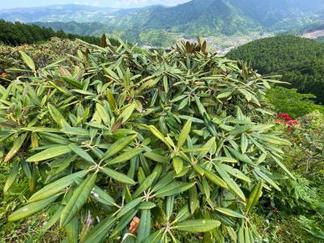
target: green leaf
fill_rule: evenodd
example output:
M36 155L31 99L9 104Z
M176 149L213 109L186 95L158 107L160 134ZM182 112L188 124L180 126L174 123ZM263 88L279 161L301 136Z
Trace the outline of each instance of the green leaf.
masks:
M241 150L243 154L245 154L247 150L249 142L246 135L243 133L241 136Z
M5 163L11 160L16 154L20 149L26 139L26 138L28 134L29 133L25 133L21 135L15 140L15 141L13 145L8 153L4 159L4 161Z
M145 239L143 243L149 243L158 242L160 243L162 240L164 229L162 229L153 233L147 238Z
M25 161L30 162L36 162L43 161L45 160L54 158L68 153L72 151L71 150L69 146L59 145L58 146L52 147L36 154L30 157Z
M148 202L143 202L139 205L139 209L142 210L149 210L156 207L157 205L155 203L147 201Z
M69 243L78 243L80 226L79 223L79 219L78 217L74 217L65 227L65 229L68 240Z
M153 135L159 139L164 143L166 144L169 149L171 149L171 145L172 146L164 136L155 126L151 125L147 127L149 128L149 129Z
M231 166L224 164L222 164L218 165L228 173L233 176L237 178L247 182L250 183L251 181L249 177L248 177L239 170L234 168Z
M114 170L107 168L100 167L100 171L104 173L111 178L122 183L132 185L136 184L136 182L132 179L126 175L118 172Z
M195 182L189 183L178 182L174 182L170 184L156 192L156 197L165 197L174 195L179 194L190 189L191 188L195 185Z
M50 114L52 118L57 124L60 128L69 127L69 125L62 114L61 114L59 110L54 107L53 105L49 104L48 105L48 109Z
M35 64L31 57L28 55L23 51L19 51L20 54L22 59L27 66L34 72L35 72L36 68Z
M108 235L109 231L113 226L116 220L113 216L108 216L94 227L87 235L85 240L84 243L91 243L100 242Z
M213 173L207 170L204 170L204 175L207 179L213 183L218 186L226 189L228 188L227 185L224 180L223 180L219 177Z
M196 186L193 186L189 191L189 196L190 210L191 214L195 214L194 213L199 207L199 203L198 192Z
M40 211L56 200L58 196L53 196L46 199L39 201L31 203L17 210L10 215L9 214L8 221L10 221L10 222L19 220L27 217L36 213Z
M80 147L75 144L69 144L69 148L76 154L85 160L92 163L96 163L95 162L91 156L84 150Z
M8 177L3 188L3 192L6 193L15 181L19 172L20 164L17 160L13 165L13 167L11 169Z
M244 154L239 153L238 151L232 148L228 148L232 155L238 160L246 163L253 164L252 160L246 155Z
M215 210L223 214L231 217L239 218L243 218L245 217L241 214L237 212L227 208L215 208Z
M226 183L231 190L244 201L246 200L245 196L241 189L234 180L232 180L228 174L224 169L217 165L216 168L217 171L221 177Z
M96 186L92 189L91 193L94 198L99 202L105 205L112 206L116 205L115 200L105 191L100 188L101 187Z
M145 239L150 235L151 227L151 211L149 210L142 210L140 220L140 222L137 233L137 238L136 242L140 243L141 242Z
M102 160L105 160L111 157L122 150L123 149L133 141L137 136L138 135L135 135L131 136L119 139L108 148L108 150L103 156Z
M175 173L173 172L174 171L170 172L166 175L160 180L159 180L153 188L152 191L154 192L158 191L163 188L165 187L173 181L175 177Z
M181 131L180 135L179 135L177 147L179 149L183 146L189 135L191 130L192 120L193 119L189 119L185 124L182 130Z
M172 161L173 165L173 167L177 175L180 174L180 173L183 169L183 161L180 157L176 156L177 157L174 157Z
M270 185L276 189L276 190L281 191L281 190L277 184L269 177L258 168L255 168L254 170L257 175L265 181L269 183Z
M120 218L126 214L131 210L138 206L143 200L143 198L139 198L135 199L130 202L122 207L118 213L117 213L116 217L117 219Z
M215 98L219 99L222 99L230 97L232 94L232 92L228 91L226 92L224 92L216 96L218 97Z
M149 159L156 162L163 163L169 163L170 159L169 158L154 152L148 152L144 153L144 156Z
M69 200L62 212L60 220L60 225L64 226L65 225L69 223L75 215L82 207L86 202L90 193L94 186L96 181L97 176L97 172L93 174L88 176L74 191L71 198Z
M120 155L110 160L105 164L107 165L112 165L120 163L131 160L133 158L137 156L143 152L143 149L135 148L137 149L132 149L129 151L127 151Z
M158 167L146 178L145 179L141 184L136 190L133 195L135 197L139 196L142 193L146 190L152 185L154 181L160 174L162 170L161 166L160 165L158 169Z
M136 215L138 210L137 211L137 207L136 209L132 209L126 214L122 217L121 218L116 226L112 232L109 236L109 238L114 238L123 231L126 227L126 226L130 224L132 220L135 216Z
M200 220L190 220L182 222L179 223L172 227L174 229L182 231L191 232L208 232L220 226L221 223L219 221L215 220L202 219Z
M136 103L134 103L130 105L125 109L124 110L120 115L117 120L122 120L122 123L124 123L130 118L136 107Z
M45 186L40 190L31 196L31 198L27 201L30 202L34 202L42 200L54 195L62 191L73 183L78 181L84 177L88 172L84 170L69 175L62 178Z
M252 191L248 199L246 206L246 212L248 213L251 209L258 201L262 194L262 191L263 185L262 181L259 181L255 186Z

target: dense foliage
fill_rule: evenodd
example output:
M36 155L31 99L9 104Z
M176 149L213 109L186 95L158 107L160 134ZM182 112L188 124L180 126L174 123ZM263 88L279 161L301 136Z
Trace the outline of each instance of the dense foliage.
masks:
M26 74L25 68L25 64L21 58L20 52L22 51L26 53L33 59L38 68L42 68L58 60L60 60L66 63L70 61L65 59L66 55L76 55L78 50L83 44L79 41L74 41L67 39L61 39L54 37L51 40L45 43L41 43L30 45L24 45L17 47L2 45L0 45L0 83L6 86L16 77L25 73ZM20 70L20 72L14 72L8 73L8 69L13 69Z
M274 110L278 113L289 113L292 117L296 118L304 116L317 110L324 114L324 106L315 104L314 101L315 96L310 94L302 94L298 93L296 89L290 89L282 87L277 87L270 89L267 93L267 97L269 101L272 105Z
M25 24L18 22L13 23L4 21L5 20L0 20L0 30L1 28L0 37L0 43L8 45L16 46L24 44L31 44L39 42L43 42L48 40L53 37L57 37L65 39L69 39L73 40L77 38L88 42L94 44L100 44L100 38L96 37L88 36L82 36L74 34L70 34L66 33L61 30L59 31L55 31L51 28L47 28L41 27L37 25L33 25Z
M298 92L315 94L317 102L324 103L324 49L324 45L315 41L307 39L291 36L278 36L254 41L233 50L227 55L230 58L243 60L251 64L252 67L263 74L278 74L282 75L282 80L291 83L290 87L298 89Z
M269 193L280 189L271 171L275 168L280 168L293 177L281 161L283 154L281 147L290 143L278 136L282 132L273 129L274 125L265 104L264 95L272 80L265 79L244 65L240 67L234 62L206 52L206 41L197 44L183 43L169 53L150 52L126 45L122 41L118 47L107 43L107 49L83 43L87 48L81 46L77 56L66 56L71 62L58 62L41 69L25 52L20 53L30 73L13 80L8 87L0 86L0 140L2 144L3 163L7 163L12 169L4 187L5 195L16 185L16 178L23 178L29 182L26 205L9 214L8 221L17 221L41 211L49 218L42 231L55 227L64 229L68 242L99 242L105 238L109 241L148 242L187 241L181 237L191 237L193 241L224 242L230 239L241 242L254 242L260 237L250 218L252 210L263 192Z
M287 136L292 143L292 146L286 149L284 159L290 171L294 173L296 180L291 180L285 177L281 177L280 182L282 191L274 195L265 195L261 200L263 207L259 208L259 212L260 216L266 217L269 222L262 221L261 223L267 232L270 242L322 242L324 239L324 204L323 200L324 188L324 166L324 133L322 132L324 128L324 115L318 112L313 112L298 119L298 123L292 128L287 128Z

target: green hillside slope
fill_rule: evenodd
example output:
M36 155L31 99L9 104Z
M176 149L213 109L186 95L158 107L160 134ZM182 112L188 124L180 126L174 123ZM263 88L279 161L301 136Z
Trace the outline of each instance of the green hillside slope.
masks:
M296 88L303 93L311 93L317 96L317 101L324 104L324 45L315 41L298 37L290 36L278 36L254 41L233 50L227 55L229 58L243 60L249 63L262 74L279 74L283 76L282 80L286 81L291 83L290 87Z
M67 39L74 39L78 38L90 43L96 44L100 44L100 38L91 36L84 36L73 34L66 33L62 31L55 31L51 28L40 27L36 25L31 25L25 24L18 22L13 23L0 20L0 43L8 45L16 46L24 44L31 44L39 42L46 41L53 37L57 37Z

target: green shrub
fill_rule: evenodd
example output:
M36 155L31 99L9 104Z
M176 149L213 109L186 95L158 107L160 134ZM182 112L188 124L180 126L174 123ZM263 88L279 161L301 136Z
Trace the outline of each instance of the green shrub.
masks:
M263 191L280 190L269 168L275 164L290 174L281 160L283 153L280 146L289 145L273 127L273 123L265 104L264 95L271 81L263 78L245 66L239 67L235 62L206 53L206 41L195 45L183 43L169 53L148 52L122 43L118 46L109 45L105 48L89 45L86 51L78 51L78 56L67 56L68 64L58 63L39 69L29 56L21 52L22 57L28 67L30 75L24 75L12 81L7 88L0 86L0 116L3 163L8 163L12 168L4 190L7 194L18 175L27 178L31 195L24 206L9 215L9 221L17 221L39 212L45 212L51 217L43 230L45 231L55 225L65 230L67 242L99 242L105 239L110 242L165 242L183 238L182 232L191 239L199 239L208 242L223 242L230 239L242 242L255 242L259 236L249 220L250 213Z
M324 106L320 105L314 104L313 100L315 96L311 94L302 94L298 93L296 89L289 89L281 87L277 87L270 89L267 93L267 97L269 101L273 106L274 110L278 113L287 113L294 118L302 117L312 112L317 110L324 114Z

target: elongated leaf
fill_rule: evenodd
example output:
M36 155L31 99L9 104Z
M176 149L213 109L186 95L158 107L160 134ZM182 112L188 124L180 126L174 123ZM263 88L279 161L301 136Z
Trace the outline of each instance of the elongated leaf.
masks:
M137 237L136 242L140 243L150 235L151 227L151 211L149 210L142 210L140 221L140 224L138 228Z
M174 182L156 192L155 196L156 195L158 197L165 197L179 194L190 189L191 188L195 185L195 182L189 183L178 182Z
M183 161L179 156L178 158L177 156L173 158L172 162L174 170L175 171L177 175L181 173L180 172L183 170Z
M251 160L247 155L239 153L238 151L232 148L228 148L233 156L238 160L239 160L246 163L253 164L252 160Z
M8 219L10 222L19 220L27 217L36 213L40 211L56 200L58 196L53 196L43 200L31 203L17 210L10 215L9 215Z
M111 206L116 205L115 200L105 191L100 188L101 187L95 186L91 192L91 195L99 202L105 205Z
M50 114L52 118L57 124L59 127L64 128L66 126L68 127L69 125L62 114L61 113L61 112L52 105L50 104L48 104L48 109Z
M116 216L116 218L120 218L126 214L131 210L138 206L143 200L143 198L137 198L133 200L127 204L122 207Z
M112 216L108 216L94 227L87 235L85 240L84 243L91 243L100 242L105 238L109 231L113 226L115 222L116 219Z
M144 156L147 158L152 160L156 162L163 163L167 163L171 160L169 158L154 152L147 152L143 154L145 155Z
M95 162L91 156L84 150L80 147L75 144L69 144L69 147L72 151L85 160L92 163L96 163Z
M171 145L161 132L155 127L153 125L149 125L151 126L148 126L152 134L159 139L171 149Z
M202 219L200 220L190 220L178 223L172 228L174 229L182 231L191 232L207 232L212 230L220 226L220 222L216 220L208 220Z
M129 225L136 215L138 211L137 208L136 209L132 209L126 214L122 217L121 218L116 226L112 232L109 236L111 238L115 238L119 233L125 229L127 225Z
M246 135L243 133L241 136L241 150L243 154L245 154L247 150L249 142Z
M83 171L77 172L64 177L58 180L47 185L37 192L31 196L31 198L27 201L30 202L34 202L42 200L52 196L62 191L73 183L83 178L88 172L84 170Z
M131 160L133 158L139 155L139 154L143 152L143 149L136 148L126 152L110 160L105 164L107 165L112 165L120 163Z
M154 181L160 174L162 170L162 168L160 167L161 169L156 169L146 178L145 179L141 184L136 190L133 195L135 197L139 196L142 193L146 190L152 185Z
M178 139L178 143L177 145L178 149L182 147L187 139L191 130L192 121L190 118L185 124L182 130L181 131L181 132Z
M246 212L248 213L251 209L258 201L262 194L262 191L263 185L262 181L259 181L255 186L252 191L248 199L246 206Z
M21 147L26 139L26 138L28 134L29 133L25 133L21 135L20 135L15 141L12 147L4 159L4 161L5 163L9 161L14 157Z
M163 233L164 232L163 229L160 230L153 233L142 242L144 243L160 242L162 241Z
M71 152L71 148L68 146L59 145L59 146L52 147L36 154L32 156L27 159L27 162L36 162L43 161L45 160L54 158L68 153Z
M218 97L215 98L219 99L222 99L230 97L232 94L232 92L228 91L226 92L224 92L216 96Z
M114 170L107 168L100 167L100 171L104 173L111 178L122 183L127 184L133 185L137 183L132 179L126 175L118 172Z
M175 178L175 174L172 170L172 172L170 172L166 175L160 180L159 180L153 188L152 191L154 192L158 191L163 188L170 184L174 179Z
M208 180L212 182L216 185L221 187L227 189L228 187L225 181L216 175L211 172L207 171L209 170L204 170L204 175Z
M239 170L234 168L231 166L224 164L222 164L218 165L226 171L226 172L235 177L244 181L245 181L249 183L251 182L250 178L248 177Z
M189 191L189 196L190 210L191 214L195 214L193 213L199 208L199 204L198 193L196 186L193 186Z
M109 147L108 151L105 153L102 160L105 160L111 157L117 153L119 152L133 141L137 136L138 135L134 135L132 136L126 137L118 140L113 144Z
M12 185L14 182L19 172L20 165L18 161L16 161L13 165L13 166L10 171L9 175L3 188L3 192L6 193Z
M20 54L22 59L27 66L34 72L35 72L36 68L35 64L31 57L28 55L23 51L19 51Z
M65 229L68 240L69 243L78 243L79 235L80 226L78 217L74 217L65 227Z
M256 169L254 170L257 175L272 186L276 189L276 190L281 191L281 190L277 184L268 176L264 173L258 168L254 168Z
M97 176L97 173L93 173L95 174L90 175L76 188L64 209L63 209L60 220L60 225L64 226L65 225L69 223L75 215L82 207L85 203L88 198L89 195L95 184Z
M220 166L216 166L216 169L219 174L226 183L228 187L229 188L238 196L244 201L246 200L244 193L242 191L235 181L232 179L230 177L226 171L222 168Z
M130 118L136 107L136 103L132 103L134 104L129 105L120 115L118 119L118 120L122 120L122 123L124 123Z
M239 218L243 218L245 217L241 214L237 212L227 208L215 208L215 210L221 213L231 217Z

